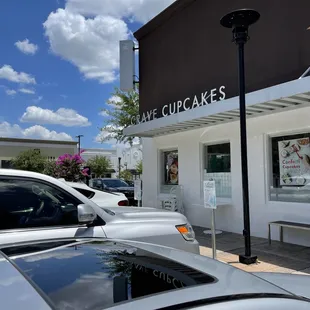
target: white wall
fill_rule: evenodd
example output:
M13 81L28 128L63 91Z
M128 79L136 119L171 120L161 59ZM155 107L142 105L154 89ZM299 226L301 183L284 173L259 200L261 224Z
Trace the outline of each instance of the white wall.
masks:
M206 143L231 142L232 201L230 205L218 207L216 221L218 229L239 233L242 233L243 227L242 192L239 134L239 121L233 123L220 125L151 139L143 139L143 204L150 207L158 205L157 201L160 185L159 172L162 168L159 162L160 150L175 147L179 150L179 182L184 188L184 199L187 216L192 224L208 227L210 222L210 216L209 211L194 204L202 204L202 193L201 189L202 179L202 166L201 162L202 150L202 144ZM269 135L297 133L310 130L310 108L304 108L280 113L248 120L248 155L251 221L251 235L267 238L268 230L268 222L278 220L284 220L310 223L310 204L281 202L269 201L269 165L271 161L269 157ZM310 231L293 230L284 228L284 241L310 246ZM272 231L272 239L279 239L278 228L274 227Z

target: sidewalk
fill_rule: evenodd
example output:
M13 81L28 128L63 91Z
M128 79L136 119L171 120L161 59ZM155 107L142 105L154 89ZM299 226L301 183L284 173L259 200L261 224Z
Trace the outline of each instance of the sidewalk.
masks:
M244 239L242 235L226 232L222 232L224 233L216 235L217 259L236 267L249 272L279 272L299 274L310 274L310 248L302 246L274 241L273 240L270 246L267 239L253 237L251 238L252 250L252 254L258 256L258 263L253 265L243 265L238 262L238 255L244 253ZM199 227L193 227L196 234L196 238L200 244L200 251L201 255L212 257L212 252L211 235L204 234L203 232L206 228Z

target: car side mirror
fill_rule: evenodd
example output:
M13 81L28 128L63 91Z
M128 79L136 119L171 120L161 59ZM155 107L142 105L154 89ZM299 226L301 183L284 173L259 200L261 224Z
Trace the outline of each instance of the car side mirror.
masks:
M96 219L97 215L93 208L89 205L85 204L79 204L77 208L78 218L78 222L82 224L90 224Z

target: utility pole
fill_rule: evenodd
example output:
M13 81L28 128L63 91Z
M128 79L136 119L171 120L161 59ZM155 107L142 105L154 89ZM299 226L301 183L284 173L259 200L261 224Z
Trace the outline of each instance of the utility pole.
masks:
M79 135L75 137L78 138L78 154L80 154L81 150L81 137L85 137L83 135Z

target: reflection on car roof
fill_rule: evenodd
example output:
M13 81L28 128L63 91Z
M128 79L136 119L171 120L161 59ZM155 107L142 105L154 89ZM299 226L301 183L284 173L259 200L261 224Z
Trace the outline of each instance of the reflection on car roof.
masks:
M119 302L129 301L139 297L149 296L158 293L181 289L187 287L215 282L213 277L185 265L126 244L110 241L86 241L73 243L67 239L63 244L55 242L45 243L40 250L40 244L32 245L32 250L26 251L25 248L13 246L2 250L8 255L12 257L18 266L54 303L56 308L67 309L91 309L104 308L112 306ZM118 288L123 285L123 289Z

